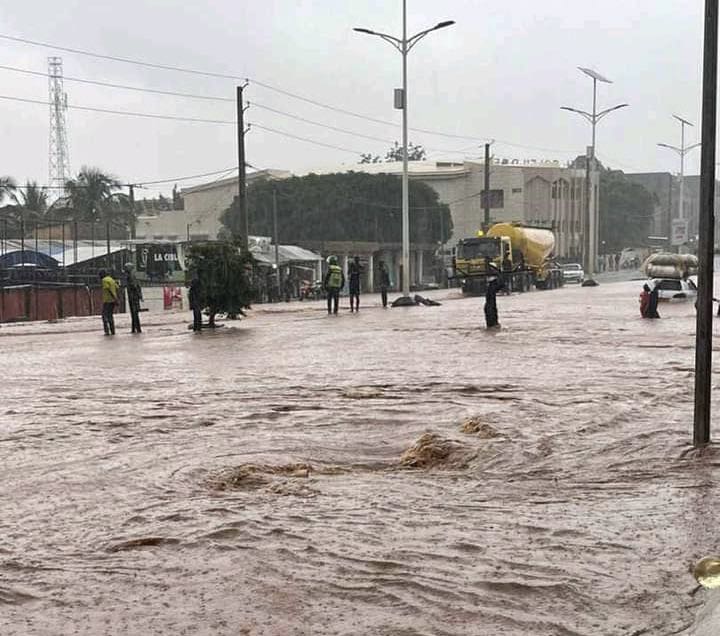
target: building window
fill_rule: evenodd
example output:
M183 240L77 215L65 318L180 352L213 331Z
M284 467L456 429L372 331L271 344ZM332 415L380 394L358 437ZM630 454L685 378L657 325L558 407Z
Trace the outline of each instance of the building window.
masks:
M489 190L489 208L504 208L504 191L500 189L496 190ZM486 195L485 190L481 194L481 207L485 207Z
M557 199L558 197L558 183L559 182L555 181L552 183L551 198L553 199Z
M518 194L522 193L522 188L512 188L512 193L514 194Z

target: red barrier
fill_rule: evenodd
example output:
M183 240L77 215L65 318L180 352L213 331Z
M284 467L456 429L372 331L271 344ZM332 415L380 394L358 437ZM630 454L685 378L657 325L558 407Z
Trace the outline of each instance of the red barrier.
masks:
M72 316L78 316L99 315L102 310L102 290L98 288L76 287L34 287L30 285L0 288L0 322L44 320L54 320ZM117 312L124 312L124 298L122 298Z

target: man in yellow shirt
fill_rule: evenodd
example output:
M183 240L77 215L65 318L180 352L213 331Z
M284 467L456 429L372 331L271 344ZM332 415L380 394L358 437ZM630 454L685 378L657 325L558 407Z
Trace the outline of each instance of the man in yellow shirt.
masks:
M114 314L114 310L118 300L119 287L117 282L111 275L107 274L105 270L100 270L99 275L102 287L102 299L103 303L102 318L105 335L115 335Z

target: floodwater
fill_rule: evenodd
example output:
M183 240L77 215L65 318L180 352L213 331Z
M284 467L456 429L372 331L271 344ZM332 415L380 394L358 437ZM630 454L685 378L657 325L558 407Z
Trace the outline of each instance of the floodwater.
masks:
M639 319L637 281L499 297L501 332L482 329L482 300L449 298L457 292L439 292L443 306L381 310L378 298L368 296L359 314L328 317L318 302L259 308L247 319L196 337L185 328L187 315L147 316L144 335L130 336L128 317L121 317L116 338L103 337L99 318L0 327L0 358L4 375L0 416L0 633L4 635L115 634L262 635L660 635L681 633L690 626L707 592L697 590L690 571L697 558L718 553L718 455L691 453L694 310L692 303L661 305L659 322Z

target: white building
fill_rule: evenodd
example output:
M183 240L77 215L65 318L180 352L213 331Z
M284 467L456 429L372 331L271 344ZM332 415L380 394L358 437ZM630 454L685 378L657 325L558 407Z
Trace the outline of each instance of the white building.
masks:
M136 238L148 240L199 240L216 239L223 226L220 219L221 215L232 203L238 192L238 177L235 176L180 190L184 203L184 210L161 211L153 215L146 215L138 217L136 225ZM257 179L282 179L291 176L290 172L280 170L268 169L247 174L246 180L248 184Z
M557 240L555 255L559 257L578 257L582 251L585 169L564 166L557 162L506 160L496 159L490 169L490 223L505 221L554 227ZM484 192L485 186L484 163L476 161L453 162L449 161L416 161L408 163L410 178L425 182L438 193L440 201L449 205L454 227L449 243L453 244L459 239L475 236L484 223ZM348 171L402 175L402 162L360 164L316 171L322 174ZM591 199L591 252L596 255L596 229L597 173L593 173L590 178L594 186L594 195Z

